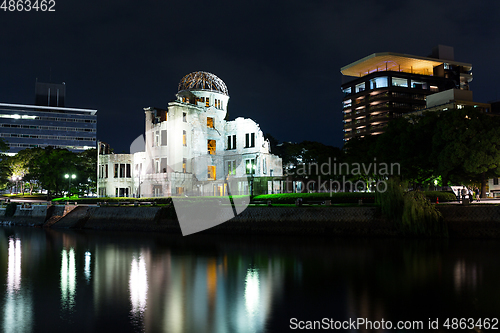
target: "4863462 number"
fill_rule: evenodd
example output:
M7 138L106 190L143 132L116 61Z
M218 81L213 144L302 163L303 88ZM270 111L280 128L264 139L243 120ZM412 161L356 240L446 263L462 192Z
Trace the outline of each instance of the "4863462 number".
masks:
M55 12L55 4L56 6L55 0L33 0L35 1L29 0L4 0L0 6L0 10L13 12L15 11L20 12L24 11L28 12L30 11Z

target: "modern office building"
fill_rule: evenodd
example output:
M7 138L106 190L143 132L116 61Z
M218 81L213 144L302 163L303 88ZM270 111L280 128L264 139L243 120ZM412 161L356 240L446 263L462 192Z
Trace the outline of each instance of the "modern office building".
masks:
M65 95L65 85L44 84L36 82L36 105L28 105L0 103L0 136L10 146L9 154L15 154L21 150L29 148L52 146L56 148L62 148L77 152L96 147L97 117L97 110L84 109L63 107Z
M205 72L194 72L187 75L180 81L175 100L169 103L167 109L152 107L144 108L145 116L145 140L141 136L143 150L130 154L113 154L105 150L107 146L99 144L98 167L98 196L121 196L156 197L178 195L202 195L255 194L281 191L282 182L274 178L282 175L282 159L270 153L270 144L264 137L259 125L250 119L241 117L231 121L227 121L228 90L224 82L215 75ZM131 146L131 150L136 146L137 140ZM232 184L229 189L228 182Z
M426 98L430 95L452 89L455 95L460 95L456 90L467 91L472 80L472 64L454 61L453 48L440 45L434 49L431 55L427 57L423 57L389 52L375 53L341 68L344 82L341 87L344 95L343 102L344 141L352 138L381 134L389 121L394 118L400 117L408 113L427 108Z

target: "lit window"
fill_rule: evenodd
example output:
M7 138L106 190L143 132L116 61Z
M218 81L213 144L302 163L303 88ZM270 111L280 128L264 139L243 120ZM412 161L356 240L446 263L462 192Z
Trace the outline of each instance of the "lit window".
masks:
M216 141L214 140L208 140L208 145L207 143L208 150L208 154L212 154L211 155L215 154L216 150Z
M216 166L208 166L208 175L207 173L208 180L215 180L216 178Z
M387 87L388 85L388 77L384 76L386 77L380 77L371 79L370 82L370 89L374 89L378 88Z
M408 87L408 79L393 77L392 80L392 86L404 87Z
M227 161L227 174L230 175L235 175L236 173L236 161L232 160L234 161Z
M185 158L183 158L182 171L184 173L186 173L186 169L187 159Z
M246 174L255 174L256 167L255 160L256 159L247 159L245 163L246 167Z
M351 94L351 87L350 87L343 89L344 96L347 96Z
M186 135L187 135L185 130L183 130L183 136L182 138L183 142L183 146L187 146L187 142Z
M365 82L358 84L355 86L355 93L361 92L365 90Z
M206 102L205 106L208 107L209 107L209 99L207 96L205 100Z
M210 117L207 117L207 127L210 128L214 128L214 118Z

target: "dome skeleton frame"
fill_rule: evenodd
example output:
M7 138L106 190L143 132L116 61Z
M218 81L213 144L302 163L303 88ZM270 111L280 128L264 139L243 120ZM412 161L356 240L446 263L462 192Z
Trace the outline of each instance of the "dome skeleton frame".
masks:
M219 92L228 96L228 90L224 82L219 78L215 75L207 72L200 71L191 73L183 77L180 82L178 88L178 92L186 90L207 90Z

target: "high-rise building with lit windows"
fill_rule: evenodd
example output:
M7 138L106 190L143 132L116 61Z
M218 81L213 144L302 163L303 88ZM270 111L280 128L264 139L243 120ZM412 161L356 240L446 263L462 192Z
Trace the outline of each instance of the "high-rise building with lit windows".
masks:
M10 104L0 103L0 136L9 146L8 154L14 154L26 148L44 147L51 146L57 148L63 148L75 152L80 152L84 150L96 147L96 141L97 119L96 110L81 109L61 107L55 107L32 105Z
M469 90L469 84L472 80L472 64L454 61L453 48L440 45L434 49L431 55L427 57L416 56L389 52L377 53L372 54L341 68L344 83L342 84L343 102L344 141L357 137L382 134L389 120L405 114L426 108L426 99L428 95L451 89Z
M65 84L43 83L37 81L35 91L35 105L12 104L0 103L0 136L9 146L8 154L12 155L24 149L50 146L57 148L67 149L74 152L80 152L92 148L96 148L97 116L97 110L74 108L65 107Z

